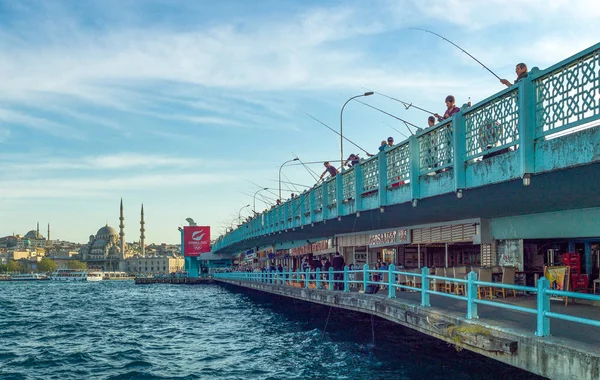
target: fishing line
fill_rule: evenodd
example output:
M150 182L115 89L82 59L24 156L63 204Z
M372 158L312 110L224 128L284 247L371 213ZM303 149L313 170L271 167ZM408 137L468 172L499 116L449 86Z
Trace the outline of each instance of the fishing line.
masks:
M321 339L323 339L325 334L328 323L332 309L333 309L333 306L330 306L330 310L329 310L325 326L322 334Z
M384 94L380 92L372 91L377 94L385 97L391 100L397 101L398 102L402 104L405 108L407 110L412 107L413 108L417 109L432 115L435 115L435 113L423 108L417 106L412 103L407 102L391 96Z
M316 182L318 180L316 176L315 177L316 173L308 168L305 164L296 154L292 152L293 155L297 158L300 163L308 172L313 178Z
M391 128L403 136L403 137L407 138L409 137L405 135L405 134L401 132L397 129L390 125L386 123L382 122L384 124Z
M446 38L442 36L441 35L426 29L411 27L413 28L408 28L410 29L423 31L437 36L448 42L466 54L478 63L484 68L492 74L498 79L502 82L502 79L490 69L476 58L465 50L453 42Z
M302 112L311 118L327 128L358 148L370 156L370 153L349 139L330 127L326 124L313 116L303 111Z
M415 135L412 131L409 126L410 125L414 126L415 128L419 128L419 127L407 121L389 113L378 108L363 102L355 99L355 101L360 103L364 105L379 111L400 121L404 122L407 128L412 135Z
M305 185L291 182L287 181L281 181L281 183L293 184L294 185L307 188L311 188L312 186ZM268 179L268 181L275 182L279 182L278 180L270 179ZM285 190L288 191L290 190Z
M295 192L299 193L299 190L298 189L292 181L291 183L291 180L284 174L286 173L282 173L282 176L288 181L287 183L292 185L293 187ZM286 183L285 181L284 183Z
M372 332L372 345L375 346L375 339L374 322L374 317L375 316L371 315Z

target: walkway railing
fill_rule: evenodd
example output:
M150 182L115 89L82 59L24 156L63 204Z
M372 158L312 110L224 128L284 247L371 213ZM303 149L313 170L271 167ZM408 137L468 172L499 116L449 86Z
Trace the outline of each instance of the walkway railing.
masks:
M349 270L347 266L341 271L334 271L331 267L328 272L318 270L314 271L307 271L237 272L216 273L213 278L217 279L256 282L274 285L350 292L350 284L357 284L362 286L363 291L370 285L387 287L387 298L396 298L396 289L421 293L421 307L431 307L430 295L437 295L466 302L466 319L478 319L478 305L484 305L536 315L537 323L535 335L543 337L550 335L550 322L551 318L600 327L600 321L550 311L550 297L566 297L576 299L582 299L600 302L600 296L582 293L555 290L550 288L550 282L545 277L540 279L536 287L531 287L491 282L477 281L477 272L469 272L465 279L431 275L427 267L422 268L420 273L401 271L397 271L394 265L390 265L388 270L374 270L365 265L362 269L354 270ZM505 303L482 299L478 297L480 288L496 288L522 292L535 293L537 297L536 309ZM442 285L459 290L452 293L446 293L438 290L438 285Z
M544 70L533 68L527 78L469 107L464 106L459 113L431 128L417 131L413 136L393 147L359 163L352 171L344 171L340 177L314 187L295 200L303 209L302 217L298 217L299 206L291 207L290 200L267 212L261 222L251 221L217 239L212 251L218 251L245 240L289 229L381 207L409 202L454 191L479 187L533 175L547 170L535 163L554 160L553 151L560 151L561 140L569 143L568 137L557 135L577 130L586 124L600 121L600 101L597 96L600 89L600 42L583 51ZM504 154L505 160L494 159L492 164L502 168L487 176L473 175L471 166ZM453 181L453 186L426 186L433 181L422 182L424 177L450 171L442 176ZM539 142L555 136L553 149L541 149ZM588 163L558 159L565 167ZM507 162L511 162L515 169L506 175ZM557 166L550 170L562 169Z

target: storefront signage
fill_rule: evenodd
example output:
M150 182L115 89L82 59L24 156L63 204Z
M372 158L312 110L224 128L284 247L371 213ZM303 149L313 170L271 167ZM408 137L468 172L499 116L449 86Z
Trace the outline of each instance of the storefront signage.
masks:
M259 251L259 257L264 258L268 257L273 254L273 250L272 248L269 248Z
M198 256L203 253L210 252L211 249L210 244L210 226L185 226L183 231L184 239L184 256L191 257Z
M369 235L369 247L380 246L387 246L399 244L403 244L410 243L410 237L409 230L405 229L397 230L382 232Z
M315 242L291 249L292 255L295 256L304 255L310 253L318 253L326 251L333 248L333 239L325 239L321 240Z
M246 260L250 260L256 257L256 253L254 249L251 249L246 251L245 256Z

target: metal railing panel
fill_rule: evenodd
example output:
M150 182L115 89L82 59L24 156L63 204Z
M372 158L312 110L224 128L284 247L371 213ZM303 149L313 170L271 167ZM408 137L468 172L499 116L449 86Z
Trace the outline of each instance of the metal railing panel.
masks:
M464 114L466 130L466 159L469 160L518 144L519 138L519 129L518 131L519 116L518 87L491 99L484 103L470 109Z
M418 136L419 144L420 174L423 175L434 169L437 170L453 166L454 151L452 119L447 119L438 126Z
M407 141L406 143L396 146L386 152L387 168L387 182L389 186L391 186L397 183L406 181L406 180L410 179L410 157L409 144Z
M600 118L600 99L597 95L600 91L600 43L558 64L553 66L534 76L533 80L536 98L535 112L536 136L541 137L580 125L586 122Z

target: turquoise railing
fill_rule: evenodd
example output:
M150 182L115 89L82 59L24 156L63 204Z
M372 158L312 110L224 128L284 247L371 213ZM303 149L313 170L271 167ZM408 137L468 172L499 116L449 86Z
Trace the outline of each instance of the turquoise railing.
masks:
M466 302L466 319L478 319L478 305L483 305L536 315L536 327L535 336L550 336L550 322L551 318L597 327L600 327L600 320L596 320L578 317L562 313L550 312L550 296L565 297L600 302L600 296L550 289L550 282L544 277L538 280L537 287L531 287L491 282L478 281L476 272L469 272L465 279L432 275L427 267L422 267L420 273L403 271L397 271L393 264L389 266L387 270L377 270L371 269L365 264L362 269L350 270L347 266L341 271L334 271L332 267L326 272L319 269L302 271L240 272L232 272L216 273L213 278L217 279L264 283L275 285L318 289L322 290L350 292L350 284L360 285L364 291L368 285L387 286L387 298L396 298L396 289L421 293L421 307L431 307L430 295L436 295ZM535 309L511 304L478 298L478 287L497 288L522 292L535 293L537 297ZM463 285L462 295L436 291L438 281L445 284ZM361 275L363 279L355 279L357 273Z
M267 212L267 226L250 222L219 238L213 246L213 251L218 251L246 239L287 229L352 214L359 211L407 202L448 192L448 187L432 186L430 191L427 186L435 182L429 179L424 183L424 176L450 171L443 176L453 178L455 191L535 175L537 153L544 161L548 152L537 152L538 141L600 120L600 43L544 70L533 68L527 77L510 87L470 107L464 106L459 113L432 128L417 131L415 135L393 147L361 162L351 170L343 171L340 178L329 180L309 190L305 197L292 201L297 205L290 208L290 200ZM506 161L492 161L500 167L493 175L480 178L467 174L467 168L491 157L517 150L519 154L510 155L512 165L517 168L506 178Z

